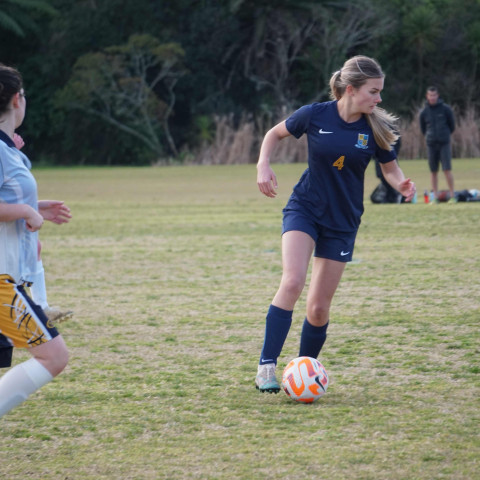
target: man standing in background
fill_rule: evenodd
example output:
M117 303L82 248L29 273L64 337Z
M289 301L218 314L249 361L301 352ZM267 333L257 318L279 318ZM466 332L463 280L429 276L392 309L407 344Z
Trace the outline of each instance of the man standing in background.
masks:
M440 161L445 175L450 195L449 203L456 203L456 199L454 189L454 180L451 165L451 145L450 138L455 128L455 121L451 108L440 99L438 89L433 86L427 88L425 106L420 115L420 125L422 133L426 136L426 141L428 152L429 167L431 172L431 180L432 190L434 194L434 203L438 203L438 173Z

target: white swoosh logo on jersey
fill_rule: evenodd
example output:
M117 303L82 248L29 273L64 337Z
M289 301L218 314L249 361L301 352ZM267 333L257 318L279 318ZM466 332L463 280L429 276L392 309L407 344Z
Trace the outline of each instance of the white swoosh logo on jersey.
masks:
M351 252L347 252L341 251L340 254L341 256L345 256L349 254Z
M323 129L320 129L319 132L321 134L330 134L334 132L327 131L323 131Z

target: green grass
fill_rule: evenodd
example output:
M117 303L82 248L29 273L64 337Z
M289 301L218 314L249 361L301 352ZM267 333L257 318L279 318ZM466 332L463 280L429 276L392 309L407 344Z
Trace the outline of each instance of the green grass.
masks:
M472 479L478 474L479 442L479 341L480 203L449 205L372 205L367 197L377 183L372 168L367 173L365 211L352 262L346 270L333 304L329 336L321 358L331 377L328 393L315 405L298 405L283 395L260 395L252 385L263 337L265 314L281 276L280 239L281 209L305 165L275 165L280 185L279 198L272 200L258 194L254 166L41 169L36 172L41 197L63 199L72 207L74 218L68 226L46 225L41 232L50 303L75 309L75 317L60 327L72 353L67 371L1 420L0 477L7 479L169 479L241 480L263 479L401 480ZM454 160L456 189L480 188L480 160ZM298 303L292 328L279 362L280 369L296 355L305 307L305 293ZM426 161L403 161L402 167L417 183L420 192L430 187ZM29 355L18 350L13 361L23 361Z

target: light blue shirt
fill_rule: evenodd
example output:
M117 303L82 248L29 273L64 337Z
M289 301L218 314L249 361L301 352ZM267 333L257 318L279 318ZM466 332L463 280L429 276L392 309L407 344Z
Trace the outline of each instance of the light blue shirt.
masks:
M15 221L5 222L0 222L0 273L10 275L18 283L25 281L32 281L37 268L37 255L38 233L29 231L26 227L25 219L20 219ZM0 203L17 204L27 204L38 211L37 188L36 182L30 171L31 163L27 157L15 147L13 141L0 129Z

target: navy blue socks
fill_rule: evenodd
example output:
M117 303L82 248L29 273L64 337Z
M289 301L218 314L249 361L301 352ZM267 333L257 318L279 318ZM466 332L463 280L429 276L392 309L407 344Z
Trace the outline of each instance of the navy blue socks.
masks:
M317 358L326 340L327 334L328 322L326 325L319 327L314 326L309 323L305 317L301 336L299 356L307 356Z
M270 305L266 318L265 338L259 364L277 363L277 359L281 352L292 322L292 317L293 311L287 311L273 305Z

